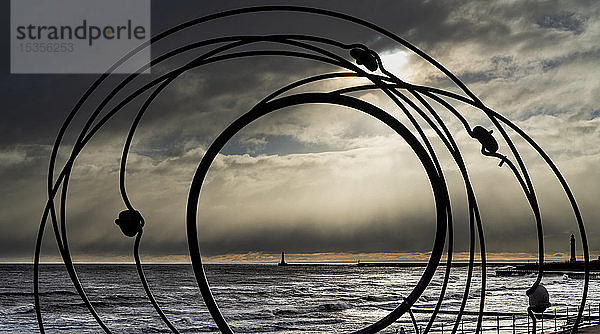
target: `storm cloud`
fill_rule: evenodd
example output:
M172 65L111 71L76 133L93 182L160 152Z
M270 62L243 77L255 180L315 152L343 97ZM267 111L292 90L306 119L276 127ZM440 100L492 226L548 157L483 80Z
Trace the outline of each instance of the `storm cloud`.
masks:
M435 207L429 180L413 152L399 136L373 118L347 108L319 105L287 108L257 120L234 137L218 156L209 171L199 202L199 237L203 254L218 259L249 259L235 254L271 254L284 250L295 253L338 254L426 254L431 248L435 231ZM460 78L485 103L520 126L542 146L565 175L583 211L592 255L600 253L598 231L600 186L600 48L600 5L593 1L558 2L461 1L411 2L377 1L373 3L332 2L304 4L354 14L402 36L438 60ZM255 57L222 62L186 72L165 89L151 106L136 133L127 167L127 189L131 200L147 219L142 246L145 255L156 258L186 255L185 208L190 181L197 166L212 141L225 127L270 93L302 77L340 70L333 65L282 57ZM0 124L0 179L4 191L0 194L1 261L30 260L45 199L46 175L51 146L61 123L95 75L10 75L8 55L3 54L4 70L1 77L3 120ZM120 154L136 108L128 107L103 127L78 158L69 187L67 210L69 239L75 258L122 259L131 251L132 241L121 235L113 220L124 207L119 193L118 174ZM454 90L444 75L411 52L369 30L310 15L284 13L277 21L260 14L194 29L152 47L153 57L190 41L229 34L304 33L331 37L349 43L363 42L381 54L385 66L406 81ZM535 228L532 213L520 188L508 168L498 168L496 160L481 156L478 143L469 137L456 118L435 105L451 130L465 158L481 210L489 253L536 253ZM549 169L522 140L515 141L529 167L542 208L548 254L567 251L568 235L578 232L566 198ZM466 200L460 175L433 130L426 131L440 157L450 188L455 219L455 243L457 251L467 251L469 234ZM246 6L245 2L211 3L167 3L155 1L152 8L152 34L182 22L224 9ZM408 124L406 117L381 93L369 91L352 95L383 107ZM209 49L201 49L154 67L151 74L136 78L139 85ZM472 125L490 126L483 114L463 105L457 105ZM67 155L85 117L77 118L61 149L61 162ZM328 81L306 87L306 91L330 91L340 83ZM51 229L46 229L45 254L55 255ZM100 92L106 93L125 76L110 79ZM94 97L87 108L96 105L101 97ZM8 17L3 18L2 29L8 30ZM508 153L505 142L499 150Z

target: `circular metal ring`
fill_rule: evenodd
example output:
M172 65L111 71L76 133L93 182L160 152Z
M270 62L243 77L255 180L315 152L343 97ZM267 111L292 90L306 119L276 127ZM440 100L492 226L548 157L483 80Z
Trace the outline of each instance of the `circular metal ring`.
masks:
M219 329L224 333L233 333L219 309L213 296L202 265L197 234L197 208L202 184L212 163L220 151L231 138L246 126L259 118L272 112L286 107L314 103L331 104L353 108L372 116L386 124L403 138L413 150L423 166L428 176L433 191L437 218L435 240L428 263L419 281L405 300L387 315L378 321L354 333L375 333L387 327L400 318L416 302L431 280L440 261L446 237L447 209L449 202L449 196L443 181L439 176L431 158L417 138L397 119L378 107L356 98L349 96L325 93L305 93L288 96L257 105L226 128L209 147L195 172L188 196L186 220L188 243L189 251L197 282L204 300Z

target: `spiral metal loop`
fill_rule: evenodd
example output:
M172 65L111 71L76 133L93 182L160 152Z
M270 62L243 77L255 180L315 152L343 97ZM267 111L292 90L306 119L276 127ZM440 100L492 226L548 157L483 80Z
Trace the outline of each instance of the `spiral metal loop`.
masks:
M446 250L444 279L436 306L423 332L430 332L440 310L448 285L454 249L453 215L444 171L434 149L421 124L425 122L439 138L459 169L468 202L469 226L469 258L465 288L452 333L456 333L466 306L474 273L476 250L478 246L481 260L481 290L476 333L480 332L485 301L486 273L486 246L482 221L474 190L460 149L451 132L431 102L440 105L460 122L468 134L482 145L481 154L495 159L513 175L526 197L533 214L537 231L539 264L544 264L543 224L537 197L526 165L507 130L513 131L534 149L551 169L561 185L571 206L582 240L585 264L584 286L578 315L571 331L575 333L582 317L589 284L589 251L582 217L574 197L560 171L538 144L514 123L485 105L452 73L428 55L400 37L374 24L346 14L321 9L291 6L262 6L230 10L189 21L162 32L126 55L95 81L80 98L60 128L51 154L47 184L48 199L39 226L34 259L34 285L35 307L40 332L45 333L39 295L39 268L42 239L47 223L51 221L58 248L74 286L91 314L106 334L112 332L89 301L73 264L66 232L66 208L68 184L78 155L104 125L139 96L149 92L134 118L124 144L120 165L120 193L126 209L116 221L127 236L135 236L134 256L141 282L150 301L164 323L173 333L178 333L153 296L144 274L139 255L139 247L145 221L128 196L125 178L128 156L135 133L145 113L158 95L180 76L188 71L213 64L242 58L272 56L304 59L337 67L343 71L315 75L289 84L270 94L225 129L210 146L196 169L188 195L186 223L189 251L197 283L207 307L221 332L233 333L213 297L203 269L197 233L197 207L203 180L214 158L233 135L258 118L286 107L318 103L343 106L368 114L392 128L411 147L427 174L434 196L437 218L435 239L428 264L419 281L402 303L380 320L354 333L374 333L386 328L408 312L429 284ZM57 157L67 130L75 126L73 120L90 101L113 71L138 52L181 31L213 22L257 13L274 14L283 12L313 15L358 26L381 35L410 50L445 74L463 93L457 93L437 88L411 84L400 79L388 70L378 54L359 41L349 44L325 37L295 34L235 35L197 41L164 53L125 78L95 105L91 114L82 128L66 162L61 166L57 165ZM167 63L180 54L202 48L213 49L139 87L135 86L137 75L152 66ZM411 130L397 118L380 107L353 97L348 93L369 90L379 90L402 111L415 130ZM364 77L369 84L352 85L328 92L293 94L293 89L328 79L345 80ZM456 107L456 103L473 107L487 117L495 129L472 126ZM534 292L543 278L543 266L540 265L536 280L527 292ZM499 133L506 147L499 144L492 131ZM131 92L121 100L115 100L119 92Z

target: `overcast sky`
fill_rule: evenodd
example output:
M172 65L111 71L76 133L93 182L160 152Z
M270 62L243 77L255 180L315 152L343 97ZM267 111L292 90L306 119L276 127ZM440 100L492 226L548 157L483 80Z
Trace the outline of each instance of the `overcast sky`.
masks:
M200 247L204 256L217 260L270 260L281 250L299 254L297 259L375 259L424 258L432 246L435 229L435 205L427 176L409 146L399 136L373 118L346 108L318 104L281 110L251 124L234 137L213 163L201 194L198 214ZM538 142L562 170L582 209L592 256L599 256L600 136L600 4L596 1L549 1L539 2L493 1L381 1L367 2L329 1L304 4L336 10L371 21L403 37L433 57L460 78L487 105L516 123ZM128 163L127 190L133 204L147 219L141 248L147 258L186 260L185 207L191 178L206 149L226 126L271 92L302 77L342 70L316 61L274 57L253 57L206 66L185 73L162 92L144 117L136 134ZM45 183L50 150L63 119L97 75L10 75L8 2L3 2L1 97L3 115L0 134L0 261L31 261L35 237L46 198ZM120 153L140 99L103 127L76 161L67 202L69 240L76 260L128 260L133 240L123 236L113 221L125 207L119 195L118 176ZM406 49L366 28L312 15L286 13L250 16L199 26L153 46L153 58L178 46L207 38L237 34L305 33L352 43L363 43L380 53L387 69L406 81L453 90L444 76ZM470 138L457 119L437 105L465 158L481 210L488 251L498 258L512 256L522 258L537 252L534 219L523 194L508 167L498 168L496 160L480 156L478 142ZM515 140L532 174L544 221L546 253L560 258L568 249L569 234L579 234L566 198L548 168L522 140ZM248 6L245 2L214 3L174 1L152 3L152 35L188 20L225 9ZM426 132L440 157L449 183L455 220L456 251L468 251L468 223L464 188L455 165L431 128ZM351 95L378 105L408 124L401 112L381 93L369 91ZM145 82L209 49L202 50L156 66L135 85ZM457 104L471 125L491 126L479 111ZM61 150L64 159L87 116L75 121ZM327 81L307 87L309 91L326 91L360 81ZM49 227L42 260L54 259L56 245ZM101 92L105 92L125 77L110 78ZM500 153L509 154L505 143L500 142Z

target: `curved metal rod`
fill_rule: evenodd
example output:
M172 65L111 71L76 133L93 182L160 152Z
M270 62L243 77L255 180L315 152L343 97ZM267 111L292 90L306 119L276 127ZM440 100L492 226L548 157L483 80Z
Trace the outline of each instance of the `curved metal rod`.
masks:
M120 192L125 205L127 206L129 210L134 210L134 209L130 202L126 191L125 182L125 173L128 155L133 137L142 117L155 98L173 81L184 71L177 70L175 75L170 72L162 76L155 81L157 83L163 81L161 83L144 102L144 103L136 115L128 133L122 153L119 176L120 174ZM221 52L240 46L248 44L248 43L241 41L236 42L225 45L210 51L193 60L192 63L203 61L212 56ZM110 118L115 114L109 113ZM113 109L115 112L121 109ZM144 92L141 90L140 94Z
M316 51L322 53L324 53L332 58L336 58L340 61L345 62L345 60L336 56L336 55L327 52L322 49L310 46L303 43L296 42L292 41L287 41L286 40L287 44L295 45ZM276 40L280 41L280 36L276 36L279 38L274 38L270 36L266 38L250 38L250 42L261 41L265 40L270 41ZM303 39L310 40L315 40L324 43L328 43L329 41L325 39L308 37L304 37ZM126 205L129 202L127 198L126 193L124 190L124 186L122 183L121 189ZM340 43L332 43L330 45L341 46L347 49L350 47L344 45ZM121 180L123 183L124 177L124 173L121 173ZM245 43L240 42L236 43L231 43L240 45ZM133 123L136 124L140 120L138 119ZM425 141L427 141L426 137L422 134ZM132 210L131 204L128 205L128 207ZM435 317L435 315L432 316L432 322ZM88 121L88 124L91 124L91 121ZM173 80L176 76L172 76ZM128 138L129 143L131 138ZM130 144L126 144L127 147ZM449 253L451 255L451 249ZM134 126L132 129L136 128ZM140 114L137 115L141 116ZM148 297L152 298L151 296Z
M440 166L434 150L419 124L404 106L393 94L400 95L397 91L389 89L389 85L380 80L379 76L372 76L365 73L374 83L377 88L384 91L395 104L402 109L418 132L425 144L440 176L442 183L445 187L445 181L443 177L443 171ZM450 203L448 203L447 213L449 237L448 238L449 241L447 253L447 261L445 275L437 307L432 314L430 318L429 324L433 323L437 315L448 283L452 259L453 245L453 237L452 216ZM278 95L292 88L304 83L313 82L309 79L301 80L285 87L270 95L258 104L269 100ZM406 101L424 117L433 128L435 128L439 136L443 139L444 137L434 124L410 100ZM313 78L318 80L331 77L331 75L319 76ZM379 59L379 66L383 73L388 73L384 69L383 65ZM446 143L447 147L451 150L450 145ZM335 94L341 90L332 92ZM427 333L429 326L424 332ZM485 282L485 278L481 281Z
M223 333L232 333L217 306L212 295L203 270L198 243L196 223L197 206L202 183L210 165L220 150L232 136L248 124L257 119L271 112L288 106L312 103L323 103L341 105L357 109L377 118L395 130L411 146L423 165L429 177L434 194L436 204L437 224L435 241L428 264L421 278L405 301L386 316L375 323L355 332L356 333L374 333L388 326L395 321L415 303L432 278L439 263L444 248L446 229L446 208L449 201L448 195L441 183L433 162L423 147L413 134L396 119L377 107L358 99L342 95L335 95L323 93L303 93L284 97L262 104L257 105L226 128L209 147L195 173L189 193L186 218L188 235L188 244L191 258L197 281L205 301L219 328Z
M297 45L304 47L306 46L302 43L300 43ZM298 83L291 85L289 86L292 87L299 85L298 84ZM321 50L319 49L315 49L315 51L317 51L321 52ZM324 77L331 77L331 75L327 75ZM438 163L438 168L441 172L441 168L439 168L439 164ZM141 112L138 116L139 117L141 116ZM423 136L426 141L427 139L427 138ZM320 79L323 77L320 77L316 79ZM435 315L431 317L433 318L432 319L436 316ZM134 128L136 127L132 127L132 131ZM339 59L342 61L343 61L343 59ZM168 82L164 85L168 84ZM131 131L130 134L132 134ZM418 124L417 125L418 127ZM430 148L431 150L431 147Z
M236 15L244 13L281 10L320 14L339 18L359 24L381 32L397 40L402 44L407 45L416 52L427 59L435 65L435 61L412 45L396 36L366 21L354 18L348 15L319 9L290 6L264 6L259 7L235 10L211 15L182 24L156 36L136 49L129 53L111 67L108 72L99 77L86 92L78 102L61 127L52 152L48 178L49 180L49 197L52 192L53 176L53 172L56 155L65 130L77 111L90 94L97 88L101 82L105 80L108 74L112 72L125 61L139 51L152 43L157 41L175 32L199 23L223 17ZM36 243L36 253L34 263L34 290L36 310L36 314L41 332L43 328L41 314L39 310L38 281L39 249L41 246L41 233L37 233L39 242ZM47 215L46 208L43 216L43 220L40 226L40 232L43 232ZM60 248L60 243L57 239L57 244ZM71 268L66 268L71 272ZM453 76L450 72L448 75Z
M518 161L521 165L521 169L525 171L522 176L519 172L516 167L506 156L495 153L488 153L482 150L482 154L498 158L501 162L501 165L506 162L519 182L529 202L535 218L538 235L538 252L540 260L538 270L538 275L536 280L532 287L528 289L528 294L536 288L541 281L543 273L543 232L540 213L533 187L530 181L524 164L520 158L511 140L498 122L494 122L494 118L477 104L469 100L472 105L485 112L495 124L509 145ZM375 85L365 85L361 87L353 87L345 89L339 91L347 92L352 91L357 91L361 89L376 88L380 88ZM454 108L450 108L449 104L442 100L446 108L458 115ZM482 229L479 229L480 233L480 243L484 248L485 244L482 241ZM482 317L483 301L480 305L480 318ZM406 83L398 79L398 85L406 85ZM392 74L382 69L383 72L394 78ZM464 124L468 124L462 117L458 117ZM429 90L429 87L418 87L427 90ZM462 97L462 102L467 102ZM467 128L467 132L470 132L470 128ZM484 298L484 292L480 295ZM412 88L405 88L410 91ZM482 323L478 320L478 324ZM584 291L587 292L585 288L584 286ZM484 280L485 275L482 276ZM455 330L457 329L455 323Z
M390 90L387 88L382 89L388 96L404 113L409 119L411 123L417 130L421 138L424 142L437 170L441 180L441 184L445 187L445 191L448 191L442 169L440 165L434 150L430 142L422 129L416 120L409 111L397 97L399 96L423 117L424 115L418 107L399 92L396 90ZM433 323L439 311L439 306L440 306L448 284L449 280L451 265L453 250L453 232L449 232L447 254L447 260L443 282L442 286L436 307L430 318L429 324ZM449 231L453 231L451 205L449 201L446 210L447 212L447 222ZM430 124L436 128L434 124ZM427 333L427 327L425 333Z
M535 217L538 242L538 256L539 260L538 275L536 280L532 286L528 289L527 294L528 295L534 291L540 283L543 275L544 252L543 239L543 229L539 207L534 191L532 183L530 179L524 163L519 153L503 128L496 119L487 115L503 136L519 165L524 180L526 185L523 189L533 211ZM475 97L473 100L474 105L487 114L484 109L485 105ZM382 69L382 72L386 73L391 79L396 79L399 84L406 84L405 82L397 78L390 73ZM519 173L513 168L516 177L520 178ZM381 60L377 57L378 64L381 64ZM484 235L480 233L480 238ZM480 323L478 323L478 330L480 326ZM505 157L500 161L504 161ZM482 148L482 153L484 153Z
M455 142L449 142L434 123L413 103L402 94L395 90L393 92L411 105L411 107L419 113L436 132L454 158L460 169L466 186L469 203L470 221L470 253L466 287L460 309L458 313L453 332L456 332L466 305L474 264L474 216L476 216L478 230L479 235L483 267L485 264L485 244L483 236L483 230L473 191L466 171L466 167L463 162ZM451 251L449 251L449 259L439 299L424 333L429 331L438 312L442 302L441 298L443 297L447 285L449 274L449 269L451 262ZM427 102L420 98L416 92L410 89L411 85L401 82L397 85L403 86L419 99L434 116L445 130L448 137L451 140L452 136L439 117ZM337 90L333 93L344 93L358 91L365 89L381 89L381 84L357 86ZM480 301L480 313L483 312L485 295L485 268L482 271L482 291ZM451 111L459 115L469 132L471 130L465 119L452 108ZM478 319L478 324L482 323L482 315ZM396 104L401 105L398 101L393 99ZM378 77L381 82L384 79ZM383 68L382 64L379 65Z
M162 320L172 332L178 334L179 332L175 326L171 323L158 304L151 291L148 284L142 267L139 255L139 246L143 231L142 227L140 227L139 232L137 233L134 245L134 257L138 274L146 294L154 308ZM133 136L133 134L139 123L144 112L140 112L135 118L125 143L121 160L120 177L120 188L122 199L129 210L136 211L131 204L125 190L125 172L127 157ZM165 81L156 89L152 93L144 103L141 109L145 111L164 86L168 85L169 81ZM141 226L144 226L145 224L143 220Z
M140 110L137 114L133 122L124 145L121 161L120 173L120 188L122 199L129 210L135 210L131 204L127 195L125 184L125 174L127 158L133 137L136 129L140 122L142 117L150 105L160 92L170 84L177 77L173 76L172 78L166 80L156 88L146 100ZM134 250L134 255L139 275L147 295L155 309L163 321L173 333L180 333L168 319L154 298L148 286L140 261L138 251L140 239L143 231L141 229L136 238ZM203 55L199 59L205 59L220 52L245 44L241 41L229 44L213 50Z
M418 324L414 315L411 309L409 307L408 312L409 314L416 334L420 334L420 330L419 329Z
M584 256L586 260L585 266L586 268L586 283L584 289L584 295L582 301L582 305L580 308L578 319L580 319L584 304L587 291L588 282L589 276L589 270L588 266L589 256L587 249L587 239L585 235L585 231L583 228L583 223L573 197L564 180L556 168L551 161L548 162L549 158L547 156L543 158L545 158L561 182L574 209L575 213L578 218L578 222L582 236L582 240L584 241ZM316 10L312 10L303 8L299 8L288 6L272 6L265 9L268 7L260 7L242 10L241 11L245 13L255 11L287 10L294 10L304 12L316 13L324 15L328 15L328 11ZM36 304L36 312L39 305L39 296L37 296L37 291L38 283L37 285L38 272L37 263L39 263L39 252L37 252L38 244L41 244L41 233L38 233L38 241L36 244L36 254L35 259L34 274L35 280L34 285ZM464 85L461 86L462 83L458 82L456 78L448 71L447 75L457 83L463 90L468 95L472 95L471 98L473 98L472 104L475 103L477 108L478 107L483 110L483 104L473 95L468 90ZM88 90L80 100L76 106L76 109L78 109L82 103L86 100L90 93L106 78L106 74L98 79ZM56 217L55 216L53 202L52 205L46 207L44 211L43 218L44 223L47 218L49 212L54 222ZM235 11L225 12L228 14L223 16L223 13L218 14L206 17L204 19L214 19L220 17L224 17L230 15L236 15L240 13L240 11L233 10ZM524 175L529 184L530 184L528 176L526 171L524 169L525 167L520 158L517 151L515 155L520 166L523 170ZM57 138L57 142L60 143L62 136L64 132L63 128L66 129L66 125L70 122L71 114L61 128L61 129ZM54 177L52 172L49 175L49 196L51 193L53 198L55 192L50 186ZM50 170L53 170L54 166L54 162L56 153L58 149L55 145L51 159L51 165ZM426 58L429 56L425 55L425 59L442 70L444 72L445 69L440 65L431 59ZM541 247L539 247L541 255L540 260L541 258L540 264L543 263L543 244L539 243ZM37 315L40 328L43 332L43 327L41 324L41 314L38 313ZM362 20L356 19L354 20L350 19L350 21L357 23L362 24L368 27L370 25L365 25L363 20L363 24L361 22ZM424 53L417 49L412 47L414 51L422 56ZM344 14L339 14L338 16L334 15L330 15L336 17L346 19ZM542 148L537 149L532 141L528 140L533 147L540 152ZM72 166L72 162L65 166L68 171ZM541 265L537 283L539 283L539 279L541 279ZM40 231L44 232L43 231L44 226L40 223ZM61 247L61 243L57 238L57 243L60 249ZM56 225L54 224L55 234L58 234ZM63 183L63 193L66 193L66 188ZM540 228L538 228L538 239L541 232ZM131 56L134 52L123 58L124 59ZM530 201L536 201L534 194L533 200L530 199ZM118 67L118 62L114 67L114 68ZM503 133L503 136L507 137L506 133ZM574 327L575 330L578 320ZM282 7L288 8L283 10ZM514 151L517 149L510 148ZM531 187L531 191L533 192L533 188ZM541 227L541 223L537 225ZM500 127L500 131L503 132L503 131ZM161 38L166 36L164 34ZM62 218L65 216L61 214ZM62 251L61 254L65 254ZM390 35L385 33L383 34ZM499 124L496 125L499 127ZM90 137L85 138L89 139ZM60 184L60 182L56 185ZM59 178L60 181L60 175Z
M78 149L74 147L74 153L72 153L71 159L70 159L65 168L61 174L61 177L65 175L67 175L66 179L67 177L68 179L68 172L69 172L75 157L78 153ZM81 145L81 149L84 146L86 141L90 139L92 134L96 132L103 123L101 120L92 130L90 134L89 132L87 136L82 140ZM92 116L86 125L87 126L91 125L93 118L97 115L99 111L98 110L102 107L104 103L103 103ZM85 297L85 293L81 289L80 294L82 295L82 299L87 299L87 297ZM93 308L89 302L87 302L88 308L90 308L92 313L96 313L92 310ZM65 231L64 224L64 220L61 220L62 230ZM78 281L75 275L72 275L71 277L73 281ZM106 332L107 328L103 325L101 321L98 321ZM70 261L65 261L65 265L66 263L68 270L69 268ZM63 188L63 198L64 196L65 198L66 194L65 188ZM63 231L63 241L66 238ZM70 258L70 255L67 253L65 256ZM73 267L73 270L69 270L70 273L75 271ZM82 136L83 134L86 129L85 128L82 132ZM112 94L116 93L116 90L111 93ZM97 316L96 321L100 320ZM73 282L77 285L80 283ZM104 120L108 119L106 116ZM54 219L52 223L55 223ZM125 83L128 81L124 81ZM67 172L66 174L63 172ZM65 181L64 178L63 181ZM127 199L126 196L125 199ZM132 97L134 96L129 96ZM60 176L59 179L60 181Z
M88 96L90 92L88 90L64 122L59 133L55 144L53 147L53 152L51 156L49 179L49 197L53 197L54 193L52 184L55 159L61 141L65 131L81 105ZM142 71L150 66L150 64L155 64L167 58L191 49L205 45L240 39L239 37L230 37L226 38L220 38L201 42L186 46L164 55L153 61L149 64L144 65L139 71ZM132 74L110 93L108 97L103 101L89 119L81 133L85 133L99 112L109 100L129 82L135 78L139 73ZM242 36L241 38L245 39L249 42L256 41L268 41L274 39L286 38L284 34L283 37L279 36L255 37L257 36ZM331 40L308 36L288 35L297 38L303 38L307 40L320 42L331 41ZM64 175L64 171L57 177L57 183L60 183ZM98 82L90 88L90 91L96 88ZM333 45L344 45L340 43L333 43ZM81 135L77 143L81 144ZM73 157L77 153L72 153ZM78 151L74 148L73 152ZM98 81L105 77L103 76ZM66 165L68 168L69 162Z
M453 157L461 173L466 190L469 208L469 228L470 232L469 243L469 257L466 282L461 303L453 329L451 333L457 333L460 321L464 313L469 294L474 268L475 240L475 220L477 223L477 229L479 234L483 234L483 228L479 211L473 188L469 178L467 169L459 149L451 134L439 116L430 104L418 93L412 89L408 89L428 110L434 117L447 135L449 143L454 149ZM482 272L482 291L480 299L480 314L483 314L485 295L485 290L486 278L485 269ZM443 106L454 114L460 116L458 117L470 133L470 127L466 120L451 106L448 104ZM485 268L485 241L480 237L480 244L482 260L482 268ZM481 315L478 319L478 323L482 322Z
M469 241L469 259L467 273L467 278L461 304L452 333L456 332L465 309L469 293L474 266L475 241L474 232L475 228L474 221L476 215L478 222L477 227L481 234L483 229L479 215L478 208L471 182L459 148L448 129L432 106L421 96L416 92L409 89L409 92L419 100L433 116L448 138L443 140L460 170L467 194L469 213ZM485 269L482 272L482 290L480 302L480 313L482 313L484 305L485 289ZM427 117L425 118L435 130L440 138L443 138L437 126L432 126L433 122ZM439 312L443 301L439 300L434 311ZM427 333L433 325L433 321L429 321L424 333ZM483 263L485 263L485 247L481 253ZM480 238L480 245L485 245L484 241ZM482 318L478 318L478 323L482 322Z
M426 87L420 87L420 89L455 99L479 108L493 117L511 128L524 139L528 142L530 146L536 150L553 172L559 181L569 201L577 222L577 224L582 242L584 254L584 285L581 302L579 308L577 317L571 331L572 334L576 333L578 326L581 321L589 287L589 248L582 216L574 196L564 177L555 164L545 152L534 140L515 124L500 114L485 106L480 106L472 101L452 92Z
M137 233L134 245L134 257L137 271L144 289L151 303L163 321L169 328L173 333L180 333L174 325L169 321L167 317L162 310L155 299L150 289L145 276L140 259L139 254L139 247L141 238L143 233L143 229L141 227L138 233Z
M411 101L407 99L392 86L388 84L378 76L369 76L369 79L374 82L374 85L385 93L404 113L417 131L422 140L425 144L428 152L434 163L444 187L446 187L445 179L443 175L443 170L440 165L434 150L429 140L425 134L422 128L406 107L396 96L399 96L425 119L429 121L428 117ZM453 234L451 206L448 202L447 213L447 222L449 231L447 257L447 263L442 287L436 308L430 318L429 324L433 323L436 317L449 280L453 250ZM381 60L378 55L375 56L379 67L382 72L388 76L387 80L399 81L399 85L406 84L385 69ZM428 122L431 127L435 128L438 134L450 150L450 146L444 141L444 137L433 122Z
M44 332L40 306L39 295L39 254L41 250L41 244L43 233L49 210L54 212L54 197L59 188L68 175L76 157L90 139L112 116L112 114L107 117L103 118L101 122L98 122L82 140L80 144L75 146L71 155L57 179L57 182L50 191L50 195L44 211L38 232L38 237L36 241L36 249L34 259L34 296L36 313L41 332ZM73 282L86 306L106 333L110 333L110 331L103 323L93 308L79 282L69 254L64 252L64 241L63 236L59 231L54 214L51 215L58 246L63 248L59 248L65 265ZM227 57L222 57L216 60L223 60L234 57L242 57L252 55L264 55L268 54L273 55L302 56L309 59L316 59L323 60L324 58L308 54L304 54L295 52L283 52L279 53L271 52L247 52ZM128 97L118 106L113 110L118 110L133 99L133 98L141 93L141 90L137 95ZM145 91L158 82L153 82L152 85L147 85L143 87ZM62 243L57 240L61 239Z
M449 142L445 140L438 127L409 99L398 91L396 89L395 93L399 96L415 110L419 113L438 134L459 166L462 164L462 159L458 153L452 150L452 146ZM478 229L480 237L480 245L483 251L481 252L482 262L482 282L480 306L481 311L483 310L485 293L486 272L485 269L485 242L483 236L483 228L481 224L478 224ZM473 266L473 262L470 261L468 276L468 281L461 306L461 310L464 311L464 307L468 294L468 290L470 286L470 278L472 274ZM450 272L450 268L447 267L444 279L444 283L441 291L444 292L447 285ZM471 229L470 259L474 257L473 234ZM442 303L441 296L433 312L434 315L438 313ZM426 334L433 324L434 317L432 316L426 328ZM455 328L457 328L463 312L459 312L455 324ZM463 175L463 180L467 185L468 181L466 177L466 167L464 167L465 171ZM478 327L481 326L482 320L482 314L480 311L480 316L478 319ZM470 212L473 212L473 208L472 203L469 203L469 208ZM424 101L420 101L425 103L429 108L430 112L434 110ZM474 200L474 196L469 198Z
M543 228L540 210L530 177L526 168L525 164L516 148L508 135L504 129L495 118L490 116L484 109L485 105L477 99L472 100L477 107L485 113L500 132L510 149L517 162L519 165L524 183L521 184L534 214L536 224L538 244L538 256L539 262L537 279L531 287L527 291L527 295L530 295L537 287L541 282L543 275L544 252L543 237ZM505 156L485 154L483 147L481 153L499 158L503 162L508 159ZM520 173L518 173L516 169L512 168L515 175L520 180ZM477 332L479 329L481 324L479 322L478 325ZM404 82L398 79L399 83L404 84ZM394 76L388 72L386 74L390 75ZM484 235L480 234L480 238ZM377 60L381 63L380 59ZM484 266L482 263L482 269Z
M269 100L275 96L280 94L288 90L301 84L311 82L314 80L318 80L328 78L335 76L340 76L333 74L334 75L328 74L329 75L316 76L312 78L301 80L295 83L291 84L268 96L265 100ZM451 255L452 251L449 245L447 271L444 286L447 284L448 274L450 266L451 260ZM444 137L432 122L425 116L423 117L427 119L430 125L435 128L441 138L445 138ZM450 218L449 219L449 228L450 234L452 231L451 226L452 226ZM435 319L436 313L435 311L431 318L430 323ZM377 85L377 88L381 89L385 89L386 86ZM398 105L402 107L400 101L394 100ZM418 123L413 121L413 124L417 127L419 127ZM420 110L413 105L413 109L414 108L418 111ZM452 149L448 143L445 144L452 150ZM423 136L425 141L427 141L427 138ZM450 236L448 240L453 240ZM432 151L431 147L428 148ZM406 108L404 112L407 112ZM433 153L432 156L436 156ZM449 215L451 214L449 209ZM440 303L442 298L440 297ZM437 166L439 169L439 164ZM485 278L483 280L485 283ZM443 292L441 294L443 297ZM473 257L471 254L471 258ZM483 305L483 298L482 303Z
M269 100L282 93L305 83L309 83L317 80L321 80L334 77L339 77L345 74L344 76L351 76L347 73L335 73L331 74L321 75L298 81L287 86L266 97L263 101L259 102L259 104ZM447 209L448 221L449 240L447 266L444 281L440 295L438 305L440 305L446 288L451 267L453 234L450 204ZM429 143L427 138L421 130L419 130L421 137L428 146L428 150L433 159L435 165L441 175L442 171L433 149ZM415 127L420 129L420 125L412 117L406 108L393 96L391 98L397 105L403 109L409 118L411 118L411 122ZM419 112L438 133L441 138L445 138L444 137L434 124L413 104L412 107ZM375 86L379 89L387 90L388 86L380 81L379 79ZM432 324L438 312L435 310L430 318L430 322ZM452 151L452 147L446 142L447 147ZM428 329L424 332L427 333ZM335 94L338 92L332 92ZM412 313L409 308L409 312ZM393 92L397 94L394 90Z

